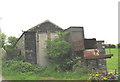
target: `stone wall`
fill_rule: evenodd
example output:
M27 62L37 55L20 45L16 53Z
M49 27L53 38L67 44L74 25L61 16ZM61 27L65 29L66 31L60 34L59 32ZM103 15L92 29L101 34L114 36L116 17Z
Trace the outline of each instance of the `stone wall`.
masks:
M84 31L83 27L71 27L67 29L66 28L65 32L69 32L69 33L66 38L67 38L70 43L71 41L72 47L73 52L74 51L78 51L83 50L85 49L84 44Z
M16 45L15 44L15 49L17 49L21 51L18 53L25 57L25 38L24 40L25 36L24 34L22 35L21 36L18 41Z
M100 55L105 55L105 48L104 50L105 46L104 48L103 43L105 41L97 41L97 49L99 49L100 53ZM101 70L106 70L106 59L99 59L98 61L98 65Z
M49 38L48 37L52 39L56 37L58 35L55 33L51 33L48 35L47 33L43 33L37 32L36 35L36 48L37 60L37 64L44 67L48 65L49 64L49 60L47 55L45 51L46 45L45 41Z
M36 32L26 32L25 35L25 53L26 57L25 55L27 63L28 62L32 62L30 63L36 64L37 63L36 52Z

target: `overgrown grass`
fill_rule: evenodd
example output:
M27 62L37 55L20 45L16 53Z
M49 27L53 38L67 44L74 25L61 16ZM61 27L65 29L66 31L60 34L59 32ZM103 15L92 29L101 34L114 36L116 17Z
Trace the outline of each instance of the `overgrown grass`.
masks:
M15 80L87 80L88 78L87 74L82 73L84 74L79 73L81 72L77 72L69 71L65 72L57 70L56 72L55 67L57 66L49 66L45 68L41 68L41 67L37 69L33 67L35 66L33 64L31 67L31 63L29 66L29 63L25 62L17 61L19 62L13 61L13 62L9 64L5 64L4 62L3 71L3 75L6 79ZM22 68L19 68L21 67L19 66L23 66ZM29 70L29 71L26 70L30 69ZM22 65L26 65L24 66ZM24 68L25 68L26 68L25 70ZM20 69L22 70L18 70ZM23 68L24 70L23 72ZM14 69L15 68L17 69ZM36 72L37 71L39 72Z
M37 74L28 74L26 73L20 74L16 72L4 70L2 73L4 77L5 78L9 80L35 80L39 78L39 75Z
M28 74L26 73L20 74L16 72L10 71L3 71L3 75L6 79L13 80L87 80L88 78L88 76L84 74L75 73L71 72L55 72L55 71L51 73L51 72L44 71L42 74L38 73Z
M34 69L31 68L31 65L20 62L19 63L17 62L15 63L28 65L28 69L30 70L30 68L33 70L31 71L27 71L27 67L24 73L23 71L21 73L19 69L19 72L17 68L16 69L14 69L12 68L11 70L11 66L16 67L14 66L18 66L22 71L23 69L20 68L19 65L15 64L9 66L8 64L6 67L3 67L3 75L6 79L15 80L88 80L88 78L89 78L87 74L83 73L81 74L80 72L66 71L68 72L59 71L55 71L55 67L54 66L50 66L46 68L45 67L43 71L41 67L40 70L42 70L42 73L41 71L37 72L33 72L36 70L39 70L34 68ZM107 67L108 71L114 71L116 68L118 72L118 49L114 48L115 49L110 49L111 53L109 51L109 49L106 49L106 54L114 54L115 55L111 58L108 58L107 61ZM23 66L24 68L24 65L20 65ZM17 69L17 72L16 70Z
M116 48L106 48L108 49L104 49L106 50L106 54L112 54L114 55L110 58L105 59L107 60L107 67L108 71L115 71L115 68L118 72L118 51L120 51L120 49Z

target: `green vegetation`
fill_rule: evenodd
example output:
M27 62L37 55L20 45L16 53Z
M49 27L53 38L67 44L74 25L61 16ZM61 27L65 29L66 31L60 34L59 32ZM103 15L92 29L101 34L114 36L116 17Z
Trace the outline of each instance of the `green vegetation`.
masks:
M0 32L0 47L4 48L4 49L8 47L11 48L13 48L15 44L18 39L19 38L17 38L14 36L9 36L7 39L7 36L3 33Z
M2 69L3 73L3 76L8 79L11 79L16 80L20 79L23 80L21 79L25 80L29 78L29 80L32 80L33 78L33 80L37 78L36 74L37 75L36 73L40 72L39 73L42 71L42 68L36 65L32 65L31 63L20 61L12 60L10 61L8 62L10 63L5 63L5 61L2 62L4 62L2 68L3 66L3 71Z
M52 40L47 40L46 43L47 45L46 52L48 55L51 62L52 63L56 64L60 64L61 61L61 63L65 62L65 58L66 59L68 55L71 55L67 53L71 52L70 51L70 45L69 44L65 39L66 32L60 33L62 32L58 32L58 36Z
M119 49L120 47L120 43L116 45L118 46Z
M80 61L81 59L80 57L71 55L71 49L70 51L71 46L70 43L65 40L65 34L67 34L68 33L64 33L58 32L58 37L52 40L47 40L46 42L47 46L46 51L51 61L49 62L53 63L49 66L43 68L39 66L26 62L22 61L24 60L23 57L22 57L17 54L17 57L13 59L11 56L12 56L16 57L12 54L15 54L16 56L15 50L13 48L14 45L17 40L17 38L12 36L8 37L7 44L4 43L6 42L5 39L6 37L2 39L4 40L2 46L3 47L5 48L7 52L9 52L7 57L11 58L12 60L7 61L3 60L2 65L3 70L2 71L3 76L7 79L16 80L89 80L88 72L90 71L86 69L85 64ZM109 53L109 49L106 49L106 54L113 54L115 55L111 58L108 58L107 61L107 67L108 71L114 71L116 68L118 72L118 49L114 48L110 48L111 53L110 51ZM98 75L101 77L103 77L103 75ZM0 36L3 37L5 36ZM105 76L107 79L106 75Z
M48 55L49 59L52 64L57 64L58 67L63 71L67 71L71 70L76 71L81 73L83 72L87 73L87 68L86 70L85 64L82 64L81 61L82 60L79 56L70 54L72 53L71 50L71 46L69 42L67 41L66 41L65 37L67 33L68 35L68 32L58 32L58 36L52 40L47 40L46 42L47 46L46 48L46 52Z
M6 79L19 80L37 80L35 79L40 80L40 79L44 80L42 79L47 80L86 80L88 79L87 76L88 78L87 74L84 74L80 75L82 74L78 72L68 71L64 72L60 70L56 70L57 67L58 69L57 65L49 66L45 68L40 67L29 63L27 62L12 60L8 63L5 63L4 61L3 66L3 75Z
M3 47L3 49L5 44L6 38L7 37L4 33L0 33L0 47Z
M1 33L0 36L0 48L1 48L7 52L5 52L7 59L13 59L16 55L17 52L14 48L14 46L16 42L16 41L19 39L14 36L10 36L8 37L3 33ZM17 53L17 55L18 55L18 54Z
M120 49L116 48L107 48L106 50L106 54L112 54L114 55L110 58L106 59L107 61L107 67L108 71L115 71L115 68L118 72L118 52Z
M3 76L8 79L17 80L34 80L38 79L49 80L87 80L88 78L87 71L84 64L79 60L82 58L75 56L75 57L70 55L70 47L69 43L65 40L65 33L58 32L58 36L56 38L52 40L48 40L46 41L47 45L46 51L49 57L51 64L52 65L43 68L39 66L31 64L30 63L21 61L21 57L14 58L14 60L11 60L7 63L3 63ZM12 43L11 45L13 45Z
M3 63L3 76L8 79L17 80L42 80L40 79L45 80L88 80L88 78L89 76L84 73L81 74L80 72L82 71L78 69L80 68L77 68L76 71L65 71L67 72L60 70L56 70L56 68L59 69L58 65L49 66L45 68L39 67L37 68L39 69L35 69L35 65L33 65L27 62L18 61L14 60L14 61L12 60L11 62L7 63ZM118 57L118 49L114 48L115 49L111 49L111 54L115 54L114 55L112 58L108 59L107 58L107 63L108 71L114 71L114 69L115 69L119 70L117 69L118 63L117 64L118 59L117 61ZM109 54L109 49L106 49L107 54ZM116 63L116 64L114 63L115 61ZM16 68L17 66L17 70ZM83 72L83 69L82 70Z

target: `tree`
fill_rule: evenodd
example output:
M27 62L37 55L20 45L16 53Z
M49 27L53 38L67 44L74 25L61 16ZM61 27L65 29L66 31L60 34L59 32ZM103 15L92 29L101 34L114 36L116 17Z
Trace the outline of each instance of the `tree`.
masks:
M6 35L4 33L0 33L0 44L2 48L4 48L6 39Z
M73 69L73 70L80 69L80 65L81 67L84 67L83 64L80 63L81 60L82 60L81 57L74 55L71 54L72 52L71 52L72 50L71 50L71 43L70 43L65 40L66 36L67 33L66 32L58 32L58 36L52 40L48 40L46 42L47 43L46 51L50 61L53 64L57 64L63 71L72 70ZM78 67L76 67L77 65ZM79 64L79 67L78 64ZM76 66L73 65L76 65ZM74 66L74 69L73 69ZM81 70L83 71L82 69ZM84 69L84 68L83 68Z
M2 34L0 29L0 58L5 58L6 56L6 51L2 48L4 48L6 39L6 36L3 32Z
M62 66L66 63L68 62L65 60L70 60L67 58L71 58L68 56L70 56L69 52L70 54L70 50L71 46L70 48L70 43L65 40L65 35L68 33L64 32L58 32L58 36L52 40L47 40L46 42L47 44L46 51L50 61L52 64L56 64L60 66Z
M7 39L7 44L4 46L7 53L7 57L5 58L10 59L11 59L15 58L17 54L15 53L17 52L14 48L15 42L16 44L17 38L14 36L9 36Z
M116 45L118 46L119 49L120 47L120 43Z
M14 36L9 36L8 38L8 42L13 48L15 44L17 41L19 39Z
M58 32L58 36L55 39L52 40L48 40L46 41L47 42L47 48L46 48L47 53L50 59L51 58L52 61L54 61L54 63L58 63L59 62L59 59L60 59L69 52L70 46L68 42L64 40L64 35L65 35L65 33L60 33L60 32ZM58 59L58 58L60 58Z

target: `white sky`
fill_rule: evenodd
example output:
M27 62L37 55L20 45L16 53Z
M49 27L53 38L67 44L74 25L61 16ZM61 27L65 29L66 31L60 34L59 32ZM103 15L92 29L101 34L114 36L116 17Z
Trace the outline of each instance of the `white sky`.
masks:
M118 42L118 1L120 0L0 0L0 19L0 26L3 32L8 36L14 36L18 37L22 34L22 30L26 31L28 29L48 19L49 20L54 23L61 27L61 28L65 29L71 26L83 26L84 28L85 38L95 38L98 40L105 40L105 43L117 44Z

